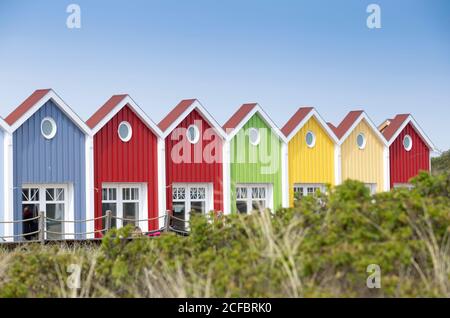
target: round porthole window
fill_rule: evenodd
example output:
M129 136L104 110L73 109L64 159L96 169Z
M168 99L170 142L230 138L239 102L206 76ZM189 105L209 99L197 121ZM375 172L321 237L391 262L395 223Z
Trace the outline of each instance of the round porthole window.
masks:
M254 128L250 128L249 131L249 139L251 144L256 146L257 145L259 144L260 140L260 133L258 129Z
M366 138L364 134L363 133L359 133L357 136L357 145L359 149L364 149L366 145Z
M132 128L130 124L128 122L124 121L120 123L118 127L118 133L119 137L123 142L127 142L131 140L132 134Z
M312 131L308 131L306 134L306 142L307 146L311 148L315 146L316 139L315 135Z
M194 125L190 125L187 129L186 133L188 141L193 144L197 143L199 141L200 135L198 127Z
M57 131L57 127L56 123L53 118L49 117L47 117L43 119L41 123L41 132L44 138L49 139L49 140L55 137Z
M403 145L406 151L410 151L412 148L412 139L410 135L405 135L404 139L403 140Z

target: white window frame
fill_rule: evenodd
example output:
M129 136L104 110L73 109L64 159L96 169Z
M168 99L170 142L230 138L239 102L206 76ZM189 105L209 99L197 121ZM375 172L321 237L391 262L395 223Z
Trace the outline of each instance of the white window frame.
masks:
M265 207L273 212L274 211L273 206L273 185L268 183L240 183L235 185L235 196L236 212L239 213L237 210L237 201L246 201L247 205L247 214L253 213L253 201L263 201L262 199L252 198L252 188L256 187L265 188L266 198L263 200L266 201ZM247 199L238 199L236 193L238 188L247 188Z
M132 137L133 133L132 127L130 123L126 121L123 121L119 123L117 130L118 135L120 140L125 143L130 141ZM129 132L128 136L125 138L122 137L120 133L120 129L122 125L126 126L128 128Z
M402 142L402 144L404 148L407 152L411 151L411 150L413 146L413 142L412 137L408 134L406 134L403 139ZM405 146L405 140L408 139L409 139L410 143L410 146L408 147Z
M294 201L297 201L296 193L297 193L296 189L301 189L303 193L301 197L305 197L307 196L314 195L319 189L322 193L326 193L326 188L325 184L319 183L295 183L293 187L294 197ZM308 190L312 187L312 192Z
M409 190L412 190L414 187L414 185L410 183L394 183L393 186L394 189L399 188L405 188Z
M41 124L40 126L41 130L41 134L45 139L49 140L53 139L56 135L57 131L57 125L55 120L51 117L45 117L41 120ZM43 125L45 121L49 121L53 126L53 132L49 135L48 136L44 134Z
M376 194L377 190L377 183L364 183L364 184L369 190L371 195L372 195Z
M191 209L191 202L200 202L205 201L205 213L209 213L214 207L213 187L212 183L172 183L172 189L171 198L172 202L185 202L186 217L186 228L189 229L189 224ZM200 187L206 187L205 199L200 200L190 199L190 190L193 188L197 188ZM185 188L185 199L173 199L173 192L174 188Z
M103 183L101 191L102 191L102 215L103 213L103 203L116 203L116 216L119 218L123 218L123 203L138 203L139 205L138 213L137 218L140 222L136 222L136 226L139 226L142 232L148 232L148 221L144 221L149 218L148 213L148 204L147 191L148 187L147 183ZM123 189L127 189L129 188L138 188L139 194L139 200L123 200ZM116 200L103 200L103 189L116 189ZM123 220L119 219L116 219L116 227L119 228L123 227Z
M186 137L189 143L193 144L197 144L199 142L200 138L200 131L196 124L191 124L191 126L190 124L186 130ZM190 139L189 130L192 128L194 128L196 135L194 139L192 140Z
M44 215L46 215L46 207L47 203L54 204L63 203L65 208L64 211L64 216L63 229L63 233L75 233L74 212L74 195L73 186L70 184L23 184L21 188L21 192L23 189L39 189L39 201L22 201L22 192L21 193L21 207L24 204L38 204L39 206L38 212L44 212ZM57 188L62 188L65 192L63 201L46 201L46 189L55 189ZM76 237L72 234L62 234L62 239L73 239ZM45 238L47 238L47 233L45 233Z

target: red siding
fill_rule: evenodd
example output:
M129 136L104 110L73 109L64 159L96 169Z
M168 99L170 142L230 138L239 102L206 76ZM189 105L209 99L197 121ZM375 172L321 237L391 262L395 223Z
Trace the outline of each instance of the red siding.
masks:
M421 170L430 171L430 166L429 149L414 129L411 123L409 123L390 146L390 177L391 189L395 183L407 183L410 179L418 174ZM410 151L405 151L403 144L403 139L406 134L411 136L413 144Z
M128 106L124 106L94 137L94 179L95 217L101 216L102 210L102 183L126 183L130 182L137 183L147 183L148 192L147 196L148 202L148 218L153 218L158 217L158 190L157 167L157 137L136 115ZM132 137L130 141L126 143L122 142L119 137L117 132L118 126L122 121L128 121L132 127ZM149 230L158 228L157 220L149 222ZM101 220L96 220L96 227L97 230L102 228Z
M212 141L205 140L201 143L193 145L187 142L186 147L191 147L191 163L176 163L172 160L171 156L172 148L181 141L172 140L173 131L166 138L165 142L166 150L166 189L167 209L172 210L172 183L179 183L200 182L213 184L214 198L214 209L217 211L223 211L223 201L222 203L223 193L222 146L223 143L219 135L215 133L213 139L218 140L220 145L218 150L217 157L220 158L219 162L205 163L202 155L202 162L194 162L194 151L195 147L201 147L203 153L204 148ZM194 110L176 127L186 128L195 122L201 122L201 128L200 133L203 137L204 130L212 127L203 118L198 111Z

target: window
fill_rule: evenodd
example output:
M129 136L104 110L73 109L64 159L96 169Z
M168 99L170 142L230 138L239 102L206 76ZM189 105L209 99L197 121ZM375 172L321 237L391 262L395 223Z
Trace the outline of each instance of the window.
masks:
M394 185L394 189L401 188L405 188L409 190L412 190L414 187L415 186L409 183L395 183Z
M44 138L48 139L49 140L54 138L56 134L57 130L57 126L56 123L53 118L49 117L45 117L41 122L41 132Z
M251 144L255 146L259 144L260 140L260 133L258 129L256 128L250 128L249 131L249 140Z
M364 149L366 145L366 139L364 133L359 133L357 136L357 145L359 149Z
M405 135L403 139L403 145L406 151L410 151L412 148L412 139L410 135Z
M190 125L187 129L186 134L188 141L193 144L196 144L199 140L200 135L198 127L194 125Z
M127 142L131 140L132 134L132 128L130 124L128 122L124 121L120 123L118 127L118 133L119 137L123 142Z
M149 217L144 213L147 205L146 196L147 184L131 184L125 183L123 184L104 184L102 191L102 215L105 215L108 210L111 211L112 216L111 223L111 227L119 227L126 226L129 224L140 227L142 231L147 231L149 222L143 221ZM102 227L104 229L106 225L106 220L104 217Z
M266 208L271 208L269 200L269 185L253 184L241 184L236 186L236 209L238 213L248 214L252 211L257 210L263 210Z
M73 232L73 224L63 222L71 219L69 216L69 188L65 185L27 185L22 188L22 214L23 220L31 219L39 215L39 211L43 211L46 217L45 230L46 239L63 239L72 238L64 234L67 232ZM30 233L38 231L38 220L23 222L23 234ZM37 239L37 234L31 234L25 239Z
M305 138L307 146L311 148L315 146L316 139L315 135L312 131L308 131Z
M174 217L177 217L173 221L172 226L177 229L185 231L189 229L188 223L191 213L197 213L204 214L210 210L212 206L212 202L210 202L210 197L209 193L212 193L210 184L175 184L172 188L172 208Z
M366 188L368 188L370 192L371 195L375 194L377 189L377 184L375 183L365 183Z
M302 197L314 195L320 190L323 194L326 191L325 186L322 184L295 184L294 187L294 201L301 200Z

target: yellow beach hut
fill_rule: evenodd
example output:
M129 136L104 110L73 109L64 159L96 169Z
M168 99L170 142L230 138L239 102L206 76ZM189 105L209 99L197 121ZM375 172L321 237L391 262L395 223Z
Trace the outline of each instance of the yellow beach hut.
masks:
M289 120L282 129L288 141L288 175L289 201L291 206L301 197L314 194L317 190L325 191L327 185L334 185L339 182L339 177L337 173L336 164L338 158L339 150L338 140L333 131L313 107L301 107L297 111Z
M370 189L371 193L380 192L389 190L389 148L386 140L364 111L361 110L357 111L351 111L347 115L337 127L329 124L339 139L340 151L339 161L340 161L338 173L341 180L351 179L361 181Z

